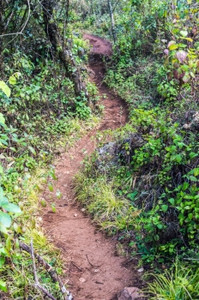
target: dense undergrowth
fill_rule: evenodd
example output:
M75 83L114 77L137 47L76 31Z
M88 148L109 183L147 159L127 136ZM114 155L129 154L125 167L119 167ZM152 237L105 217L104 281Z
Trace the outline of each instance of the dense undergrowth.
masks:
M12 1L5 3L0 1L0 33L1 37L0 58L1 79L0 84L0 231L0 291L4 292L0 297L22 299L45 299L45 294L35 287L35 280L33 272L33 264L31 256L20 248L19 243L23 242L30 246L32 239L35 252L41 256L56 270L59 275L63 275L63 268L59 257L60 253L47 239L41 227L40 211L45 204L40 195L49 178L52 181L57 179L51 162L55 156L67 149L88 130L97 124L98 118L94 116L91 107L96 107L97 99L97 88L89 82L85 70L81 70L86 84L90 105L88 105L88 96L82 92L77 95L73 73L77 72L77 69L70 70L76 65L78 69L88 61L86 53L89 48L87 43L79 35L75 37L73 27L68 25L64 38L70 40L70 57L75 56L73 66L65 67L63 61L59 60L58 50L52 44L42 20L42 7L39 3L31 8L27 6L27 2L19 1ZM57 299L63 299L58 283L53 282L49 274L44 267L38 264L37 271L39 282ZM52 17L53 23L62 22L65 15L61 4L56 7L56 14ZM24 22L27 15L29 19L20 38L12 32ZM65 29L59 26L60 32L66 29L65 23ZM50 203L54 212L54 204Z
M63 90L56 87L60 79L49 78L49 86L47 77L37 75L37 78L33 77L37 84L31 82L31 77L27 79L26 85L24 82L11 87L12 93L9 98L2 94L2 103L1 126L2 130L0 134L1 148L0 182L1 186L0 195L0 202L3 210L0 216L1 226L1 254L0 265L1 275L0 286L2 291L9 293L8 297L18 298L34 296L35 299L43 299L44 295L34 288L34 278L32 270L32 260L29 254L23 252L19 247L19 240L29 245L33 241L35 252L42 256L61 275L62 269L58 251L50 243L45 236L41 228L39 213L45 204L39 195L49 179L56 180L52 163L53 158L61 152L67 149L88 130L97 124L98 118L91 115L91 110L84 102L80 102L74 107L75 96L70 98L68 79L62 80ZM53 282L44 268L38 266L37 270L40 282L58 299L62 298L59 286ZM57 106L57 101L60 96L60 104ZM42 81L47 82L43 88ZM54 212L54 204L50 203ZM68 94L64 90L65 86ZM80 119L89 119L84 121Z
M155 275L155 281L147 288L151 293L151 299L198 299L199 295L197 284L199 250L198 246L199 222L199 162L198 158L199 148L198 75L199 64L198 57L199 51L198 28L198 1L157 1L152 3L148 1L128 1L122 6L115 7L115 31L117 38L114 48L114 55L111 63L107 65L107 71L105 82L129 104L129 123L123 128L110 136L113 142L96 151L92 158L85 163L85 167L77 177L77 185L76 189L79 200L85 205L95 220L108 234L117 235L119 244L123 245L124 250L133 256L139 255L144 267L161 273L170 268L164 275ZM109 18L108 14L103 13L96 24L91 17L87 17L87 22L94 22L97 33L112 34L110 27L102 21ZM171 267L177 258L176 268Z

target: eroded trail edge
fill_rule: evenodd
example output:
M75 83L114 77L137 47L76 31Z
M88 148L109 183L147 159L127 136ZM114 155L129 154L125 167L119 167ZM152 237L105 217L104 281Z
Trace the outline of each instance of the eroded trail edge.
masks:
M60 200L46 189L43 196L48 203L49 199L56 204L56 213L52 213L52 209L46 209L43 216L43 225L48 235L56 246L61 249L63 260L65 264L64 269L67 277L66 283L73 294L75 300L83 300L87 299L106 300L114 299L115 295L126 286L136 285L136 277L133 270L125 267L125 258L116 256L115 253L115 242L98 231L92 223L89 217L85 216L81 210L74 205L75 199L73 188L73 178L80 168L85 155L90 155L95 149L97 145L94 138L98 130L111 129L115 129L125 124L127 119L127 111L123 102L117 97L102 83L103 71L103 65L100 61L96 60L97 55L90 64L92 71L92 78L98 86L101 97L101 104L105 107L103 119L98 127L90 131L73 146L68 152L61 155L55 163L57 180L54 184L54 191L59 190L63 196ZM90 54L103 55L111 55L112 48L109 42L96 36L86 35L84 38L88 39L93 46Z

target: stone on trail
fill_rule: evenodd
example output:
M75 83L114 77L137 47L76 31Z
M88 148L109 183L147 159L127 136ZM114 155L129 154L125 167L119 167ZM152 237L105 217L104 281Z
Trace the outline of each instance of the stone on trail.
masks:
M141 292L138 288L134 287L125 287L119 294L118 292L117 299L118 300L138 300L142 298L143 296L141 293Z

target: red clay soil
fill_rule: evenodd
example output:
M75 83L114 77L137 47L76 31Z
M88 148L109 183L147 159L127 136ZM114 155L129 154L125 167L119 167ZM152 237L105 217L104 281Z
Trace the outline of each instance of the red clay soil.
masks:
M88 34L84 34L84 36L83 36L85 40L89 40L89 41L92 46L91 53L105 56L111 56L112 54L112 46L111 42L107 40L100 37Z
M103 65L99 61L89 67L93 70L93 79L98 86L100 95L106 95L105 100L102 96L101 103L105 106L104 116L99 127L89 132L74 145L68 152L61 155L55 163L57 179L54 185L54 195L58 189L63 196L60 200L46 189L44 193L44 198L48 201L49 199L56 204L56 213L52 213L52 208L47 209L43 216L43 225L48 235L56 246L61 250L63 261L64 259L65 281L75 300L84 300L88 299L97 300L108 300L115 299L115 295L126 286L136 286L138 283L138 274L135 269L125 267L125 257L120 257L115 255L115 241L107 237L96 229L89 217L84 214L75 204L75 196L73 188L73 178L80 168L85 155L89 155L94 151L97 145L94 138L98 130L111 129L113 130L125 124L127 119L127 111L124 104L121 99L113 95L110 91L101 81L103 74ZM110 55L112 51L111 44L107 41L92 35L84 35L95 46L91 51L100 51L100 54Z

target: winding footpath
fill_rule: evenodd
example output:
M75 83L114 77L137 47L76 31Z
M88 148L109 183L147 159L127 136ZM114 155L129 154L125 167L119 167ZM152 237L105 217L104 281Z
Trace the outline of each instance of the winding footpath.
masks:
M56 205L56 213L52 213L52 209L45 209L43 217L43 225L47 234L61 251L64 264L65 277L64 279L75 300L83 300L87 299L98 300L107 300L116 299L116 294L126 286L136 286L138 274L134 268L125 268L125 257L120 257L115 255L115 241L98 231L92 223L89 217L84 214L75 204L75 196L73 188L73 178L80 168L85 155L89 155L97 148L95 137L97 132L107 129L115 129L124 125L127 120L127 110L121 99L117 97L102 83L104 71L103 64L96 57L103 55L110 56L112 52L112 48L110 42L95 36L86 34L84 38L89 40L90 44L92 45L91 54L94 58L91 62L89 67L92 71L92 80L96 83L99 89L100 96L107 96L101 98L101 104L105 107L103 119L98 127L89 132L77 142L68 152L61 155L55 163L57 179L54 184L54 191L59 190L63 196L60 200L46 189L43 196L48 201L49 197Z

